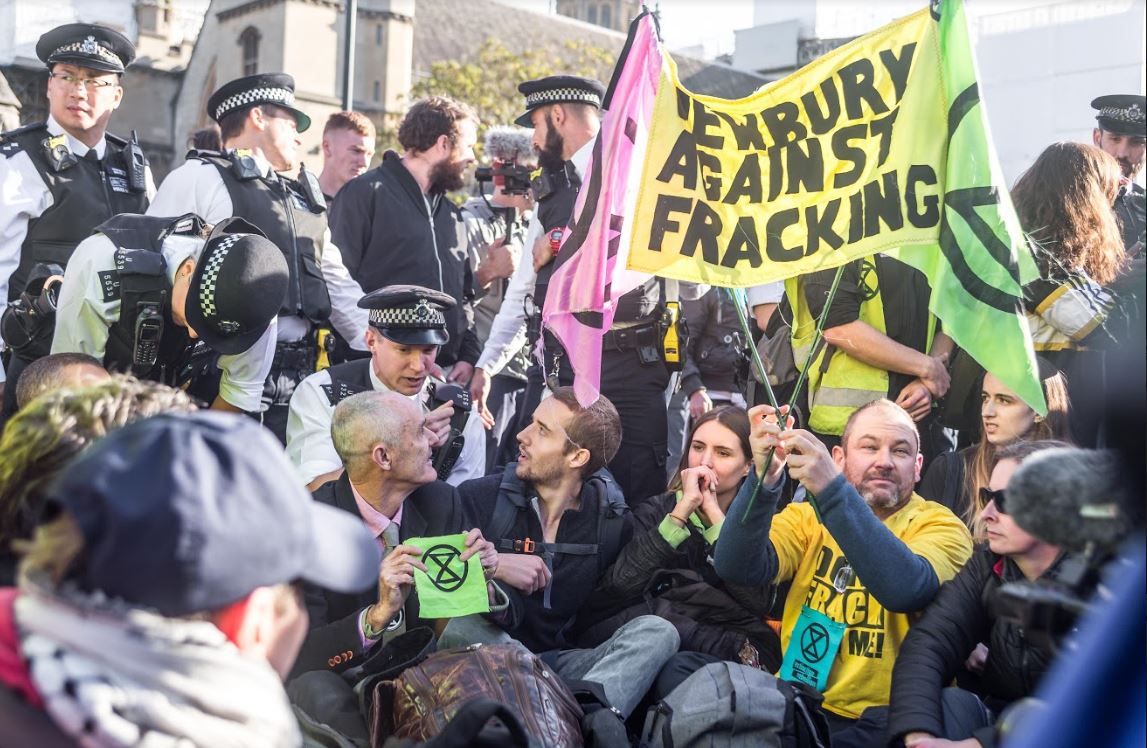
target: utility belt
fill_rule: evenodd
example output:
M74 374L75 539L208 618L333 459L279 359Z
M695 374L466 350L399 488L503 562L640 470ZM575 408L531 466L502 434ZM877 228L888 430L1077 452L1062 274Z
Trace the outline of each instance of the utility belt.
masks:
M317 343L313 335L309 335L299 341L277 342L272 362L272 371L293 370L305 372L310 372L315 370L317 355Z
M602 351L635 352L640 363L646 365L660 362L670 371L679 371L682 361L681 352L687 333L684 320L677 312L675 303L660 305L659 310L655 315L629 327L613 328L606 332L602 340ZM572 384L572 370L566 361L567 355L558 338L546 329L541 334L544 338L543 374L551 390L562 384Z

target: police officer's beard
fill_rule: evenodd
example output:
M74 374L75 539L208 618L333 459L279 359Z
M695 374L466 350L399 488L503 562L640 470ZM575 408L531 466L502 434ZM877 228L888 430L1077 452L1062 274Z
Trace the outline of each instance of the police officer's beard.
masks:
M548 171L557 171L564 167L565 160L562 155L564 151L564 141L562 136L555 130L551 124L547 129L544 147L540 149L536 149L538 154L538 166Z
M433 166L430 177L432 191L449 192L461 189L465 185L464 174L467 167L465 162L451 160L439 162Z

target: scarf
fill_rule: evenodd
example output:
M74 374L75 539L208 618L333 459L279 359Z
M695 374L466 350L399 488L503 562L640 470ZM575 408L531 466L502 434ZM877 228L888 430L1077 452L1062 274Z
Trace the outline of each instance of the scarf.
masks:
M14 605L15 618L31 680L44 701L47 712L60 729L86 748L137 746L144 748L190 747L233 748L300 745L301 738L279 677L264 659L242 654L211 622L171 619L109 599L101 593L88 594L69 586L57 587L25 579Z

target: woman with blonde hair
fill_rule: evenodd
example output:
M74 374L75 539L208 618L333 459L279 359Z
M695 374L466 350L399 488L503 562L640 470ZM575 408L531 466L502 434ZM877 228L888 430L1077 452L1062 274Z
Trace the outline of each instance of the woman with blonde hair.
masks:
M1073 404L1072 433L1081 446L1095 446L1098 435L1105 385L1103 349L1131 341L1126 322L1136 312L1132 289L1143 268L1141 260L1132 274L1112 205L1119 191L1121 172L1116 159L1095 146L1060 141L1048 147L1014 185L1011 194L1021 224L1029 239L1041 276L1024 288L1024 299L1035 349L1066 375Z
M1037 357L1039 375L1048 409L1046 417L1039 415L990 372L983 374L981 388L981 438L979 442L958 452L947 452L937 456L929 467L917 490L922 497L946 505L972 528L983 507L980 490L988 485L998 449L1022 440L1030 442L1049 440L1070 442L1069 425L1070 406L1067 381L1062 373L1041 357Z

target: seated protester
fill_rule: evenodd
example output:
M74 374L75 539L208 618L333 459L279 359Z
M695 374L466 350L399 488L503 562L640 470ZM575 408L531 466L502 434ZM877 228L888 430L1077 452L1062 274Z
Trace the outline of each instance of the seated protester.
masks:
M728 512L739 521L724 522L715 555L715 570L729 582L752 585L793 581L785 605L780 638L785 655L779 677L808 684L824 694L824 707L833 733L850 726L867 707L887 704L893 662L910 625L910 615L928 606L942 582L954 577L973 549L967 528L946 508L913 494L922 461L916 428L909 413L885 398L859 407L847 420L840 445L830 453L810 431L780 429L772 406L758 405L749 411L755 471L742 485ZM774 514L787 466L791 477L800 482L815 499L791 504ZM755 502L749 506L758 472L764 470L769 449L776 451Z
M256 413L262 410L262 386L273 361L278 303L286 295L289 276L284 254L255 227L241 219L226 219L210 231L196 215L169 218L121 214L96 227L96 233L81 243L70 260L60 290L51 353L80 352L101 359L108 368L185 389L215 409Z
M357 305L370 310L365 340L371 357L349 361L312 374L299 384L291 398L286 433L286 452L311 490L343 473L343 463L331 439L331 420L336 406L347 396L364 391L396 392L425 410L433 449L450 449L450 442L459 436L464 441L447 481L454 484L485 474L485 432L480 417L471 412L462 424L450 402L433 406L435 389L445 384L432 378L439 349L449 338L445 311L457 305L453 298L441 292L414 285L393 285L366 294Z
M274 437L253 420L226 413L161 414L127 426L102 439L66 469L50 493L58 515L38 528L20 567L19 587L0 589L0 746L99 745L302 746L302 737L281 684L307 629L307 614L295 584L301 580L347 592L372 584L379 551L358 521L307 499Z
M982 489L985 502L980 519L986 529L987 544L979 547L955 578L942 586L938 594L905 638L893 671L889 716L889 737L903 740L905 746L938 745L934 738L959 741L964 748L990 748L996 743L992 721L1008 703L1033 695L1054 654L1049 643L1041 643L1041 637L1026 635L1022 626L997 615L991 604L996 591L1005 583L1054 579L1064 557L1059 548L1042 541L1020 528L1008 514L1006 487L1013 473L1028 456L1050 448L1068 446L1057 441L1019 442L1000 448L988 487ZM946 686L965 671L966 663L979 673L976 693Z
M1017 441L1071 440L1069 429L1070 406L1065 377L1045 359L1037 356L1039 375L1048 409L1047 416L1040 416L989 371L981 377L981 436L980 441L958 452L945 452L935 458L917 487L917 492L925 499L943 504L963 519L970 528L983 507L980 490L987 486L997 450Z
M680 463L680 475L671 482L670 491L643 502L632 512L634 534L604 576L579 621L593 624L578 638L581 646L597 645L627 620L652 611L674 623L681 638L681 651L706 653L720 659L763 667L773 673L781 664L778 635L764 623L771 597L767 589L725 583L716 573L710 559L729 507L752 466L748 419L743 409L722 405L696 418ZM652 606L646 595L657 595Z
M196 407L184 392L157 383L141 381L126 375L115 375L111 379L80 390L61 390L45 393L22 407L8 422L0 440L0 548L0 585L14 584L17 557L13 549L13 543L29 540L44 511L44 498L48 488L66 466L89 445L124 425L165 412L192 412ZM24 371L17 386L23 388L39 378L38 365L59 357L49 356L31 363Z
M676 653L679 640L673 625L657 616L640 616L622 625L607 641L594 649L574 649L574 619L630 534L624 497L605 466L615 455L622 435L617 409L604 396L588 407L581 407L571 387L559 387L534 410L531 424L519 434L520 460L506 466L504 473L466 482L459 487L468 524L475 524L499 551L494 579L509 598L509 607L503 613L453 619L444 629L439 646L459 646L476 642L518 641L540 656L564 679L593 681L601 685L609 703L628 719L665 663Z
M377 568L377 585L348 593L308 585L304 589L311 625L293 673L329 669L338 672L359 665L378 643L388 641L419 621L417 596L412 594L412 566L425 570L420 558L423 550L402 543L407 538L459 533L464 526L456 489L438 480L430 461L430 435L426 417L417 404L397 393L372 391L352 395L337 405L331 427L333 443L347 468L337 480L326 483L313 493L315 501L349 512L365 524L386 554ZM466 559L481 549L483 565L493 568L497 554L476 530L467 541L471 547L462 557Z
M40 395L68 388L77 390L108 379L109 374L100 361L92 356L81 353L59 353L46 356L30 363L22 372L17 384L16 395L17 408L22 408Z

